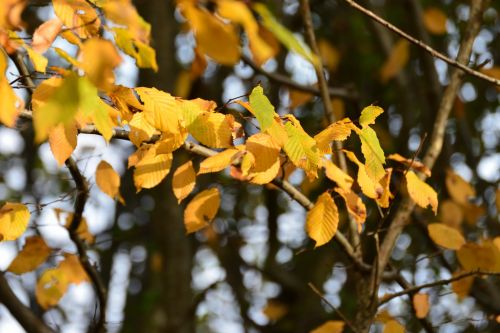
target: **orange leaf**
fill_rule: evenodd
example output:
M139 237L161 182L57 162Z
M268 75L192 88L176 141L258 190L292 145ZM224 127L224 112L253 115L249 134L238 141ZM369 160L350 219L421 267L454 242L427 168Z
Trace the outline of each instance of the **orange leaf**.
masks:
M213 220L217 213L220 205L220 194L218 188L212 188L199 193L193 198L187 206L184 213L184 222L187 234L193 233L206 227Z
M465 244L465 240L461 233L457 230L444 224L440 223L434 223L427 226L430 238L438 245L447 249L457 250L461 248Z
M427 316L429 309L430 304L429 303L429 295L425 293L418 293L413 296L413 306L415 310L417 319L418 318L424 318Z
M114 199L118 199L124 205L124 201L120 194L119 190L120 186L120 176L107 161L102 160L97 167L95 176L97 185L103 192L109 196Z
M192 161L188 161L182 165L177 168L173 176L172 183L173 191L179 203L184 199L191 193L195 186L196 179L196 175L195 171L193 167Z
M453 200L461 205L465 205L469 203L469 198L477 196L474 188L458 174L450 170L447 170L446 177L445 181L448 192Z
M335 321L331 320L324 323L318 327L308 333L342 333L344 329L345 323L342 321Z
M443 11L435 7L430 7L425 10L423 17L423 22L425 27L430 33L438 35L445 34L447 33L446 25L447 17Z
M69 157L70 157L77 145L77 136L78 132L75 123L70 123L66 124L60 123L48 131L48 138L49 144L52 152L59 166L62 166Z
M57 17L43 23L35 30L33 34L32 45L32 49L36 52L41 54L48 50L61 31L63 26L62 21Z
M7 270L15 274L21 274L32 271L44 263L49 256L51 252L51 250L40 236L32 236L27 238L23 248L9 266Z
M356 221L358 225L358 232L361 232L362 228L362 224L365 222L367 215L366 207L359 196L351 190L347 191L339 187L335 187L335 191L343 198L349 213Z

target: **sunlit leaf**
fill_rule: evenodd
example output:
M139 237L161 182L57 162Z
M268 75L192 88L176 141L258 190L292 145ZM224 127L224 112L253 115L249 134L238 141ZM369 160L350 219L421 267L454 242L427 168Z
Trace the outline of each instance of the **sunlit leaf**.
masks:
M358 166L357 181L363 193L368 197L374 199L381 199L384 192L384 189L380 183L372 179L368 174L365 164L361 163L358 159L355 154L349 151L344 150L344 152L348 158ZM385 175L385 169L384 172Z
M321 246L329 242L334 236L337 231L339 220L338 210L329 192L325 192L319 196L313 208L307 213L306 224L306 229L308 236L316 241L315 247Z
M461 205L465 205L469 203L469 199L475 197L476 195L475 189L466 181L459 175L451 170L447 170L446 175L445 182L448 192L453 200Z
M94 36L98 34L101 22L98 14L92 6L86 0L52 0L54 11L55 13L68 29L69 28L81 38L84 39Z
M375 124L375 120L378 116L384 112L384 110L380 107L371 105L369 106L364 108L361 113L359 120L359 123L363 128L372 124Z
M59 34L61 32L63 25L62 21L57 17L47 21L43 23L35 30L33 34L32 45L32 49L36 52L41 54L48 50Z
M430 170L421 162L415 159L408 159L404 157L399 154L391 154L387 156L387 158L388 159L398 162L414 170L424 173L427 177L431 177L431 170Z
M142 145L135 154L129 157L129 166L135 166L133 178L134 178L134 183L138 192L144 188L148 189L154 187L160 183L167 175L169 173L172 162L172 154L157 154L157 146L153 145ZM131 159L133 160L137 157L136 161L131 163Z
M193 198L187 206L184 213L184 223L188 234L195 232L206 227L213 220L217 213L220 205L220 194L218 188L212 188L199 193Z
M26 206L22 204L18 203L6 202L0 209L0 241L8 241L15 240L21 236L25 231L28 225L30 217L30 213Z
M340 187L346 191L350 190L354 181L349 175L344 172L331 161L326 159L322 159L322 165L325 170L325 173L328 178L336 183Z
M270 135L263 133L258 133L251 136L246 142L246 150L256 157L252 167L249 171L248 177L250 178L250 182L258 184L265 184L271 182L278 174L280 166L280 147Z
M196 175L195 171L193 167L192 161L188 161L182 165L177 168L173 175L172 184L173 191L179 203L189 195L193 190L195 186L196 179Z
M268 98L264 95L262 86L257 85L252 91L249 97L249 102L252 109L259 124L261 131L266 131L273 123L274 118L276 114L274 107L270 102Z
M429 311L430 304L429 303L429 295L425 293L418 293L413 296L413 305L416 315L417 318L425 318L427 315Z
M141 87L135 89L144 103L144 116L149 123L160 131L172 133L176 133L180 131L180 123L182 120L181 116L178 110L178 105L174 97L168 93L158 90L155 88L145 88Z
M100 189L102 191L109 196L114 199L118 199L124 205L124 201L121 195L119 190L120 186L120 176L107 161L102 160L98 165L96 170L95 177L96 183Z
M326 129L322 130L321 132L314 136L317 146L321 153L326 154L332 154L331 145L332 141L344 141L350 136L351 132L355 126L353 125L351 119L346 118L329 125Z
M345 324L343 321L339 321L329 320L318 327L310 331L309 333L342 333L344 329Z
M335 191L341 196L345 203L349 213L354 219L357 223L358 227L358 232L361 232L362 228L362 224L366 221L367 214L366 207L359 196L351 190L347 191L339 187L335 187Z
M412 171L408 171L405 176L407 184L407 189L410 196L415 202L419 207L425 208L430 205L432 208L435 214L437 214L438 202L437 195L433 188L424 182Z
M198 173L198 174L202 174L214 172L218 172L230 166L233 161L237 155L240 155L240 150L236 149L227 149L212 156L207 158L200 163L200 167Z
M390 200L395 197L394 196L390 190L390 184L392 173L392 168L388 168L387 170L386 168L386 174L379 182L383 190L382 195L378 198L376 200L378 205L383 208L388 208L390 204Z
M49 131L48 138L50 147L53 154L59 166L63 165L68 158L70 157L77 145L77 135L78 133L76 125L71 123L65 124L60 123L54 127Z
M446 14L441 10L435 7L428 7L423 14L423 22L426 29L433 34L440 35L447 33L446 25L447 19Z
M383 333L405 333L405 329L403 325L402 325L396 320L390 320L386 322L384 328Z
M158 66L156 58L156 51L150 46L146 43L138 39L134 36L133 32L128 29L120 28L111 28L115 35L115 40L117 45L122 51L136 60L136 63L139 68L152 68L155 72L158 71Z
M383 166L385 163L385 159L384 152L381 147L376 133L371 127L365 127L360 131L356 131L361 140L361 148L365 161L366 171L369 176L376 182L380 180L385 174L385 170Z
M2 49L0 49L0 117L0 122L9 127L14 127L16 123L17 118L20 112L24 107L24 103L15 93L9 83L5 75L8 65L8 59L6 55Z
M129 137L132 143L138 147L145 141L147 141L157 132L156 128L147 121L145 116L143 112L137 112L133 114L132 118L129 123L130 128Z
M438 245L447 249L457 250L464 245L466 241L462 235L459 231L444 224L440 223L433 223L428 225L428 230L430 238Z
M38 303L43 309L47 309L54 306L58 304L59 300L63 297L67 290L69 283L68 278L64 271L57 268L52 268L44 271L38 279L35 291L35 295Z
M32 236L26 238L26 241L22 249L11 263L7 269L10 272L17 274L23 274L34 270L47 260L51 252L51 250L40 236Z
M384 64L380 71L380 77L382 82L385 83L399 74L401 70L405 67L409 60L410 54L410 45L408 41L402 38L400 38L395 44L392 49L389 57Z
M82 68L89 79L98 89L105 91L110 91L114 86L115 77L113 71L117 66L121 63L122 59L114 45L110 41L97 38L92 38L84 42L84 43L80 50L80 53Z
M85 271L80 261L80 259L77 255L65 253L64 256L64 260L59 263L58 269L65 274L69 283L78 284L90 281L90 279L88 275Z

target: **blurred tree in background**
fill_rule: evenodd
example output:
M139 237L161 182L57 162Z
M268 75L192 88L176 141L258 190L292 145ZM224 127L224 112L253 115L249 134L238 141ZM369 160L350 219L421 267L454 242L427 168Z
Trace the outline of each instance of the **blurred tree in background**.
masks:
M500 329L500 193L498 183L500 179L500 2L484 0L458 1L436 0L293 0L271 1L201 0L1 0L0 5L0 201L0 332L404 332L494 332Z

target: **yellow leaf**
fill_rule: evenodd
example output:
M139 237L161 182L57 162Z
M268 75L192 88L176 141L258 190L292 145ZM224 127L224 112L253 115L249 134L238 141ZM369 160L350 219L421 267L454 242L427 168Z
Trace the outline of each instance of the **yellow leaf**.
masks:
M387 170L386 168L386 175L381 179L379 183L381 186L383 190L382 195L378 198L376 200L378 205L383 208L388 208L390 203L390 200L394 197L392 193L390 191L390 182L392 174L392 168L388 168Z
M465 240L461 233L457 230L446 225L441 223L434 223L428 225L428 230L430 238L438 245L447 249L457 250L465 244Z
M276 321L280 319L287 314L289 310L287 305L284 303L277 300L269 299L271 300L268 300L265 306L262 311L267 318L272 321Z
M174 133L163 132L160 138L156 143L157 147L157 151L156 154L167 154L173 152L182 146L187 138L188 134L187 130L181 126L180 132L173 134Z
M464 298L469 295L470 290L474 281L475 276L468 276L468 277L457 280L452 282L451 285L453 292L455 292L460 300ZM453 274L453 278L460 274L464 273L465 272L458 271Z
M200 167L197 175L204 174L214 172L218 172L230 166L240 151L237 149L227 149L217 154L207 158L200 163Z
M462 206L464 212L465 220L467 224L472 226L476 225L477 222L479 218L486 215L486 210L484 206L481 206L471 203Z
M130 128L129 137L132 143L138 147L145 141L150 140L153 135L157 132L156 128L147 121L144 112L137 112L133 114L132 118L129 123Z
M320 39L318 42L318 46L321 57L324 65L329 71L334 72L337 68L340 61L340 52L329 42L325 39Z
M459 230L463 220L464 216L463 208L452 200L445 200L440 203L439 208L439 212L440 220L446 225Z
M451 170L447 170L446 175L445 181L448 192L452 199L456 202L462 205L465 205L469 203L469 199L475 197L476 193L474 188L460 176Z
M339 187L336 187L335 190L343 199L346 205L348 211L350 215L354 218L358 225L358 232L361 232L362 228L362 224L366 221L367 214L366 207L359 196L351 190L347 191Z
M285 124L285 128L288 138L284 146L284 150L294 165L305 170L308 176L312 178L317 177L317 169L320 162L320 154L316 145L316 141L303 130L298 120L292 115L288 115L287 117L289 121Z
M154 49L144 42L138 39L133 34L133 32L127 29L119 28L111 28L115 35L115 40L117 45L122 51L136 60L136 65L140 68L151 68L156 72L158 71L158 67L156 59L156 53Z
M385 324L384 328L383 333L405 333L405 330L403 326L396 320L390 320Z
M432 176L431 175L431 170L430 170L421 162L415 159L408 159L404 157L399 154L391 154L387 156L387 158L388 159L398 162L414 170L421 172L427 176L428 177Z
M262 86L257 85L252 91L249 97L249 102L251 107L259 124L261 131L266 131L273 123L274 118L277 114L275 112L274 106L270 102L266 96L264 95Z
M430 33L438 35L445 34L447 33L446 25L447 17L443 11L435 7L429 7L424 11L423 18L423 22L425 27Z
M429 311L430 304L429 303L429 295L425 293L418 293L413 296L413 305L416 315L416 317L421 319L426 317Z
M172 154L157 154L157 146L153 145L143 145L140 149L141 153L140 157L135 165L134 176L134 183L138 192L144 188L148 189L154 187L160 183L167 175L169 173L172 161ZM130 165L130 158L129 160L129 167Z
M67 290L69 283L68 278L64 272L57 268L52 268L44 271L38 279L35 291L35 295L38 303L43 309L47 309L54 306L58 304L59 300L63 297Z
M342 333L344 329L345 323L342 321L335 321L331 320L324 323L310 332L311 333Z
M359 120L360 125L364 128L372 124L375 124L375 120L378 116L384 112L384 110L380 107L371 105L369 106L364 108L361 113Z
M88 244L92 244L95 240L95 236L91 233L90 233L86 219L83 216L79 224L77 229L76 232L80 239L84 241ZM72 213L68 213L64 225L67 228L69 228L71 223L73 219L74 214ZM57 211L55 215L58 215Z
M350 152L351 151L344 150L344 152L348 158L358 166L357 182L361 188L362 192L368 197L374 199L380 199L384 192L384 190L381 184L375 181L369 176L365 165L358 160L354 153Z
M97 38L91 38L84 43L80 50L82 67L90 81L99 89L103 91L110 91L114 86L115 77L113 71L122 61L122 59L114 45L110 41Z
M456 253L459 262L465 271L480 270L494 272L500 272L500 251L493 242L486 242L480 245L472 243L468 243L462 246Z
M40 236L32 236L27 238L23 248L9 266L7 270L15 274L23 274L34 270L47 260L46 259L50 256L51 250Z
M219 113L204 110L204 108L196 101L184 101L178 101L179 110L184 117L185 125L191 135L201 143L212 148L228 148L233 146L233 123L231 118Z
M2 48L0 50L0 118L0 122L9 127L13 127L16 125L16 121L20 112L24 107L24 103L15 93L5 75L8 65L8 60L6 55Z
M351 119L345 118L329 125L328 127L313 137L317 144L317 146L321 153L326 154L331 154L332 152L330 145L332 141L344 141L350 136L351 132L355 126L353 125Z
M340 187L346 191L348 191L352 188L353 180L349 175L345 173L331 161L326 159L322 159L322 165L325 170L325 173L328 178L336 183Z
M278 174L280 166L280 147L269 134L262 133L258 133L251 136L246 142L246 150L256 157L255 161L248 175L250 182L257 184L265 184L271 182Z
M57 17L47 21L43 23L35 30L33 34L32 45L31 44L33 50L38 53L41 54L48 50L61 31L63 26L62 21Z
M21 236L25 231L27 227L30 217L30 213L26 206L20 203L16 203L6 202L0 209L0 241L10 241L15 240Z
M53 154L59 166L63 165L68 158L70 157L77 145L77 136L78 132L75 124L68 123L67 125L61 123L49 130L48 138L50 147Z
M0 29L17 30L21 29L25 25L22 19L21 15L29 1L23 0L4 0L0 8Z
M365 158L365 164L367 175L377 183L385 174L385 170L383 166L385 163L385 158L384 153L380 145L376 132L370 127L365 127L360 131L356 131L361 141L361 148L363 155Z
M195 232L206 227L213 220L217 213L220 205L220 194L217 188L212 188L199 193L193 198L187 206L184 213L184 222L187 234Z
M407 187L408 192L412 200L414 200L416 204L425 209L429 204L431 206L435 214L437 214L438 202L437 195L433 188L424 182L412 171L408 171L405 176L406 177Z
M48 59L42 55L38 53L28 46L26 45L23 47L26 49L28 56L33 64L35 71L42 72L40 73L45 73L48 62Z
M98 165L96 171L95 177L96 183L101 190L102 191L109 196L114 199L118 199L124 205L124 201L120 194L119 187L120 189L120 176L107 161L102 160Z
M253 14L245 3L231 0L219 0L217 3L217 12L223 17L228 19L234 23L240 24L244 29L249 41L249 46L256 63L259 66L274 56L275 53L272 46L268 45L265 40L261 38L259 31L259 26L256 21Z
M382 82L385 83L396 76L405 67L408 62L410 55L410 45L408 41L404 39L400 38L392 48L391 53L389 57L384 64L380 71L380 77Z
M83 268L83 267L78 256L73 254L67 254L67 252L64 256L64 260L59 263L58 268L63 274L67 277L68 283L80 284L81 283L90 281L89 277Z
M308 236L316 241L315 248L323 245L329 242L334 236L337 230L339 219L338 210L329 192L325 192L319 196L313 208L307 213L306 228Z
M128 30L135 39L145 42L149 42L151 27L149 23L145 22L143 18L138 13L131 0L107 0L105 1L98 1L97 5L103 10L106 18L119 25L126 26Z
M98 34L101 23L99 16L92 6L88 4L85 0L52 0L54 10L55 14L59 17L66 27L76 33L80 38L85 39L94 36Z
M168 93L158 90L155 88L141 88L143 87L135 89L144 103L144 115L146 120L157 129L163 132L174 133L180 132L180 127L182 119L178 109L178 104L173 96Z
M183 2L179 6L183 14L187 19L195 35L197 46L201 51L220 64L231 66L236 64L240 58L240 54L239 37L234 26L230 24L226 24L222 21L203 8L196 7L193 3Z
M173 191L179 203L189 195L193 190L195 186L196 179L196 175L195 171L193 167L192 161L188 161L182 165L177 168L173 176L172 183Z
M70 64L75 67L81 68L82 64L70 55L64 50L57 47L54 47L55 52L63 59Z

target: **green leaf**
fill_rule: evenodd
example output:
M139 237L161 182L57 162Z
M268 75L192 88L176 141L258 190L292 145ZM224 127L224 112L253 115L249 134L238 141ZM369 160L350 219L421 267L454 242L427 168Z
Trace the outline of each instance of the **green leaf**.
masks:
M359 120L360 125L364 128L371 124L374 124L377 117L385 111L380 107L371 105L369 106L364 108L361 113Z
M360 131L356 131L361 140L361 149L363 154L365 158L365 162L366 170L368 174L373 180L377 181L381 179L385 174L385 170L383 166L385 163L385 158L384 153L381 147L376 133L373 129L369 127L365 127Z
M262 86L257 85L252 91L249 97L249 102L252 108L259 123L261 131L263 132L270 128L273 123L275 114L276 115L274 107L270 102L268 98L264 95Z
M305 170L308 175L315 177L317 174L317 170L320 159L319 151L316 145L316 141L305 132L298 121L292 114L287 117L290 121L285 124L285 129L288 136L288 139L284 145L284 150L294 165Z

